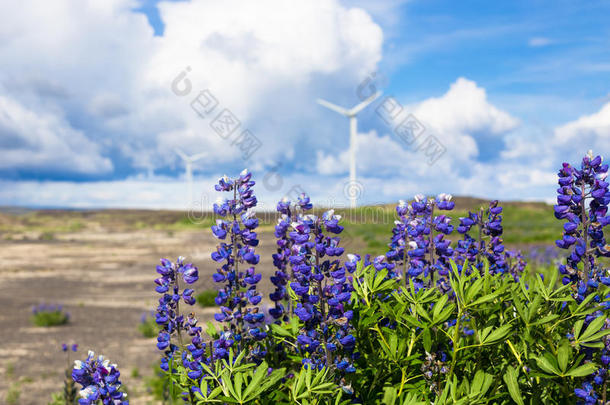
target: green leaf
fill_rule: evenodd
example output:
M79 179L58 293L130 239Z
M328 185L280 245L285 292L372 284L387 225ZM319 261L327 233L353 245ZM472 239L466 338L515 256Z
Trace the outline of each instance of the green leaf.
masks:
M512 328L512 324L505 324L496 329L487 336L481 343L487 344L491 344L505 339L510 333Z
M601 328L605 322L606 318L603 316L599 316L596 318L590 323L585 331L585 332L576 340L585 342L589 340L588 338L589 338L595 334L600 331Z
M574 335L575 339L578 339L580 332L584 324L584 320L581 319L581 320L576 321L574 324Z
M237 400L241 402L242 400L242 393L243 375L240 371L234 375L234 385L236 397Z
M514 402L515 402L519 405L524 405L524 403L518 382L518 370L509 366L506 372L503 377L508 389L510 395Z
M550 314L535 322L530 325L542 325L553 321L558 318L559 318L559 315L557 314Z
M423 333L422 331L422 336L424 348L427 352L430 352L431 350L432 345L432 341L430 329L424 329Z
M565 342L559 347L557 355L558 364L559 368L562 373L562 374L566 371L568 362L570 357L571 357L571 349L568 343L566 342Z
M495 293L488 294L484 296L479 298L469 305L470 306L476 306L493 300L496 299L499 294L498 292L493 292Z
M433 316L433 320L436 324L437 323L436 319L440 317L439 316L444 307L448 300L448 296L447 294L443 294L443 295L434 305Z
M396 401L397 397L397 392L395 388L393 387L385 387L384 390L383 402L381 403L388 405L394 405Z
M558 370L556 361L554 357L549 353L548 353L543 356L535 358L537 365L543 370L548 373L556 375L561 375L560 369Z
M285 329L280 325L275 324L271 324L271 328L273 333L278 335L288 337L292 337L292 335L289 331Z
M266 374L268 369L267 363L263 361L258 367L255 372L252 379L244 392L244 398L248 399L247 398L258 389Z
M588 363L581 366L573 368L566 373L566 376L575 377L583 377L591 374L597 370L598 366L592 363Z

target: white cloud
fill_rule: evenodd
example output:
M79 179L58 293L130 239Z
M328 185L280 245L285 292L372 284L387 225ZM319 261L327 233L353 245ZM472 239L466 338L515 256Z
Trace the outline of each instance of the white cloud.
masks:
M478 132L485 132L486 136L497 136L502 135L518 126L519 121L506 112L500 110L488 101L485 89L480 87L473 81L460 77L450 86L450 90L441 97L428 99L416 105L415 114L418 119L430 124L441 133L445 132L471 134Z
M74 129L62 118L52 114L32 111L15 101L0 95L0 148L2 155L0 162L0 170L10 170L21 169L64 173L69 172L98 175L112 170L112 162L100 155L98 146L85 137L82 132Z
M584 115L574 121L567 123L556 128L555 133L556 141L563 145L573 146L575 141L582 145L590 145L591 148L596 149L607 150L610 139L610 102L608 102L597 112L590 115Z
M252 159L251 166L268 163L293 154L299 143L326 144L328 137L310 137L302 128L309 127L309 133L330 133L331 129L315 118L320 114L313 100L324 91L345 93L352 90L365 73L373 70L380 59L383 37L382 30L363 9L344 7L336 0L289 1L281 0L211 2L203 0L184 2L160 2L159 9L166 28L164 36L156 38L144 15L133 11L139 4L133 0L91 0L75 3L68 0L54 0L52 8L43 0L25 0L19 3L1 2L0 14L8 16L0 27L0 60L4 61L0 79L0 95L13 99L34 113L63 120L99 146L101 153L110 156L118 150L137 167L169 168L178 161L171 149L177 145L193 152L210 151L209 165L242 163L239 151L209 128L209 122L198 117L188 105L200 89L209 88L220 103L218 109L227 108L264 143ZM193 91L188 97L180 98L170 92L170 82L185 66L190 66Z

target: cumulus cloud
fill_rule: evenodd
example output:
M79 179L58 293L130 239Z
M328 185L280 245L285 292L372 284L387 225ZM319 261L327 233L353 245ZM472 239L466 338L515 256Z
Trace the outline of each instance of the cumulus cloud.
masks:
M158 7L165 26L164 35L155 37L144 15L133 11L138 6L135 0L92 0L75 3L68 0L57 0L50 9L42 0L25 0L21 3L1 2L0 13L11 16L0 28L0 59L4 62L0 78L0 94L13 99L34 113L62 120L98 146L102 155L122 162L119 173L113 173L112 177L124 177L141 168L167 170L175 166L178 160L171 150L177 146L193 152L211 151L206 172L214 165L242 165L242 154L231 139L222 139L210 126L210 120L223 108L229 109L242 123L236 134L247 128L261 141L262 146L247 164L254 167L272 163L292 154L303 143L323 145L328 139L322 136L309 137L310 133L324 134L332 131L314 118L319 115L314 100L323 91L343 93L351 90L366 72L373 70L380 59L383 37L382 30L362 8L345 7L336 0L314 0L306 2L275 0L248 2L233 0L218 2L195 0L188 2L161 2ZM204 120L191 109L190 102L202 89L209 89L219 104L212 116ZM192 93L181 98L170 91L171 81L188 66Z
M0 172L11 172L17 170L26 170L39 172L62 173L74 173L96 175L112 170L112 162L107 158L101 156L98 146L90 140L80 131L74 129L62 118L52 114L32 111L14 100L0 95L0 148L2 155L0 162Z
M590 145L591 149L603 151L607 150L610 139L610 102L604 105L598 112L589 115L585 115L575 120L562 125L556 128L555 133L555 139L562 147L570 147L574 146L574 141L581 145Z

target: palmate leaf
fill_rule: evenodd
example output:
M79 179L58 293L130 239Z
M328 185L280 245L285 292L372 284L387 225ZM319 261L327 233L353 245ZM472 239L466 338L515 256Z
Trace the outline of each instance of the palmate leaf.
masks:
M539 368L546 372L546 373L560 376L562 374L558 367L557 361L552 354L547 352L542 356L535 358L537 364Z
M497 342L505 340L510 333L512 329L512 324L505 324L494 330L490 332L489 329L492 327L485 328L481 333L481 344L485 345L489 345Z

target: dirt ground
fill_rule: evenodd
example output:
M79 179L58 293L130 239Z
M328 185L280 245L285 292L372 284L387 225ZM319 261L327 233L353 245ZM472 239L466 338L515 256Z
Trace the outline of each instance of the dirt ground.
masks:
M14 404L33 405L47 404L53 392L61 391L63 385L62 380L67 361L60 349L61 343L79 343L79 350L73 358L84 358L88 349L101 353L119 365L123 381L130 393L130 404L156 404L147 388L145 378L153 374L152 364L159 359L155 338L145 339L137 329L141 316L155 307L158 297L154 290L155 267L162 256L174 260L181 254L199 267L200 281L193 287L198 291L214 287L210 276L216 269L210 257L216 243L208 230L177 230L150 229L114 230L101 227L92 229L87 226L75 232L64 232L50 236L34 232L14 234L0 242L0 403L7 404L9 389L20 396ZM72 317L68 325L55 327L35 327L30 323L31 307L41 303L62 303ZM270 257L274 246L272 232L262 232L261 239L259 271L272 268ZM196 305L194 309L202 321L211 319L214 310L200 308ZM262 290L269 291L268 274L263 274Z

